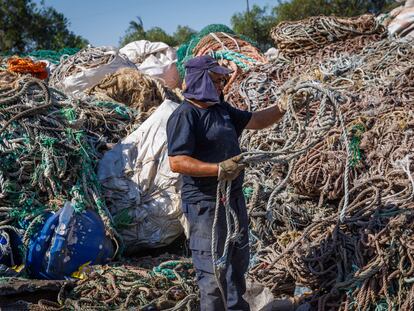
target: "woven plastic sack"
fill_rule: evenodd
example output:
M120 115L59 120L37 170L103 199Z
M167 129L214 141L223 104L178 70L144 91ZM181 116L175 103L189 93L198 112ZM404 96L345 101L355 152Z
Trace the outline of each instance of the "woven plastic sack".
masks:
M128 67L135 68L135 65L131 62L124 56L118 53L118 49L111 47L101 47L105 49L104 54L114 55L110 62L94 67L85 69L85 68L75 74L68 76L58 83L57 87L66 93L71 93L75 96L87 89L95 85L99 82L108 74L115 73L118 69ZM76 54L73 56L76 57Z
M269 48L264 54L269 61L277 58L279 54L279 52L276 48L272 47L273 48Z
M168 118L178 105L178 104L166 99L157 109L138 129L105 154L98 167L98 177L103 187L105 196L116 227L124 239L126 253L133 253L143 248L155 248L167 245L183 233L183 229L180 220L184 221L184 217L181 211L181 199L180 195L181 183L180 175L171 171L168 162L166 128Z
M165 82L165 85L171 88L175 88L179 86L180 82L180 78L176 67L177 57L175 49L162 42L152 42L145 40L140 40L129 43L122 48L121 47L120 52L126 55L131 62L135 63L137 67L140 71L153 77L159 78Z

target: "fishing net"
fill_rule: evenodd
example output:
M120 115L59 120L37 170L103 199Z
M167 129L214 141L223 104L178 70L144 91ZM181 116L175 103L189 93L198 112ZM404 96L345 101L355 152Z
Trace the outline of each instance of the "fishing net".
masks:
M78 48L64 48L58 51L50 50L36 50L31 52L27 54L27 56L40 60L45 60L57 65L65 58L69 56L73 55L80 51L80 49Z

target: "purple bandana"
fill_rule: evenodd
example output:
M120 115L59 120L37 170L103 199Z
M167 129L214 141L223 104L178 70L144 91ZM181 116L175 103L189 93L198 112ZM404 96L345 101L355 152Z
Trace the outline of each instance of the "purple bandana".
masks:
M186 70L186 74L185 78L186 88L183 93L184 97L187 99L195 99L206 103L215 104L220 102L220 97L214 84L209 75L209 71L220 74L226 75L232 72L230 69L220 66L214 58L208 55L202 55L194 58L186 62L185 66Z

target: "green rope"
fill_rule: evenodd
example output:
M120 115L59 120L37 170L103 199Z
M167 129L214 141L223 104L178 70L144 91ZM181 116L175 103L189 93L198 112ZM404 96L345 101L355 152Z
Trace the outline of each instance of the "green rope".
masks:
M117 230L123 229L127 227L132 223L133 219L129 214L128 210L127 209L123 209L118 213L114 215L113 219L114 225Z
M183 264L183 262L181 261L168 261L158 266L153 268L152 274L155 276L156 275L161 275L165 276L168 280L174 280L177 278L175 273L174 270L178 265ZM184 268L188 269L192 267L192 263L184 263L184 264Z
M240 53L232 51L217 51L213 53L212 52L212 56L217 59L224 59L229 60L233 62L240 68L242 68L242 70L246 72L250 69L250 68L251 67L242 60L247 61L253 64L257 62L253 59Z
M132 112L132 110L122 104L120 104L112 102L102 101L97 101L99 102L94 102L94 104L100 107L104 107L110 109L111 109L120 116L128 119L130 115Z
M250 199L252 197L253 193L253 188L249 187L245 187L244 189L243 187L243 194L245 198L246 199Z
M363 133L366 131L365 127L361 124L357 124L359 125L356 125L351 129L350 142L351 159L350 160L351 167L354 167L358 165L362 159L362 152L360 148L360 145Z

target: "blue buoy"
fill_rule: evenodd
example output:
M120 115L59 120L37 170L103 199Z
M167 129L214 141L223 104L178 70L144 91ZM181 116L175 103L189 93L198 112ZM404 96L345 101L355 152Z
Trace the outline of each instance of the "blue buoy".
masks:
M83 265L89 262L91 265L96 264L105 264L114 256L114 248L112 242L105 234L105 228L101 219L97 213L91 210L87 210L80 213L75 213L71 204L68 201L63 208L56 213L49 216L39 234L34 237L30 242L26 260L26 266L30 276L34 278L49 279L63 279L68 278Z

